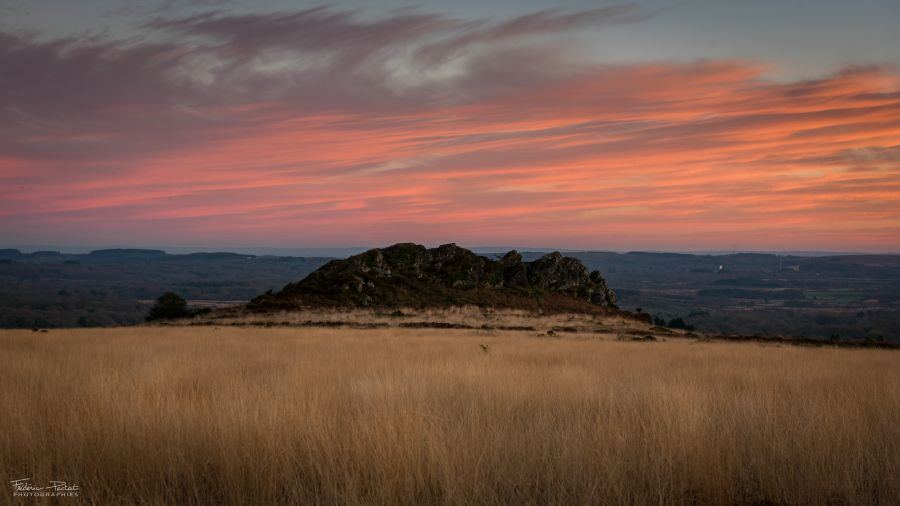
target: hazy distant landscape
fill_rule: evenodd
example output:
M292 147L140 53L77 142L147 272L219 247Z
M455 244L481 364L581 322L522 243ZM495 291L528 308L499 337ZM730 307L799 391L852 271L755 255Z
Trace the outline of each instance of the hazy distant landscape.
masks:
M601 271L617 294L623 310L639 309L667 323L677 317L701 331L753 335L777 335L900 341L900 255L784 256L760 254L699 255L660 253L636 253L572 252L566 254L582 260L588 268ZM0 326L9 328L106 326L142 323L153 299L172 289L195 304L207 307L245 302L268 290L279 290L288 283L300 280L330 259L324 258L262 256L228 253L167 254L157 250L99 250L89 254L61 254L54 252L21 253L17 250L0 250ZM522 252L525 260L535 260L545 252ZM499 253L484 253L495 258Z

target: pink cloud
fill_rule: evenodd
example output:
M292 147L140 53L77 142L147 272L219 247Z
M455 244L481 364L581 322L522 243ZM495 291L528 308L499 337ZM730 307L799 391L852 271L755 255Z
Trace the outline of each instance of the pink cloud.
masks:
M352 13L317 9L285 18L212 15L152 22L153 29L180 32L170 44L123 44L112 41L37 41L7 36L0 38L0 64L17 64L25 77L0 94L0 192L0 230L9 242L88 242L135 244L369 245L400 241L559 245L567 247L685 249L755 248L900 250L900 73L890 68L853 68L807 82L775 82L766 78L764 66L737 61L601 66L576 65L550 47L531 45L547 30L563 34L583 24L556 12L491 24L422 14L364 23ZM273 50L324 55L320 66L271 70L259 62ZM299 35L293 28L304 23L323 24L360 38L338 37L324 29ZM601 24L641 14L631 8L590 20ZM71 72L68 87L51 79L29 86L40 75ZM523 41L520 52L492 46L497 39ZM406 71L420 75L401 79L389 69L398 64L414 65ZM431 52L423 64L421 55L405 60L404 46ZM483 46L478 55L465 49L475 44ZM447 75L426 76L437 67Z

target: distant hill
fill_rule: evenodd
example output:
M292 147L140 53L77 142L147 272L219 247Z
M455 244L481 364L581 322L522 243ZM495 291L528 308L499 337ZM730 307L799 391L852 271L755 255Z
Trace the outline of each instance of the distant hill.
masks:
M263 257L225 252L201 253L174 255L157 250L137 249L110 249L81 254L72 254L48 251L27 253L14 249L0 249L0 327L60 327L125 325L143 322L153 299L168 291L173 291L191 301L192 305L204 306L222 303L244 303L265 290L281 287L290 280L302 278L329 260L325 258Z
M421 245L403 243L380 249L373 249L346 259L331 261L300 281L289 284L280 292L264 294L252 300L248 307L259 311L326 306L363 307L440 307L458 305L472 305L539 310L592 312L604 307L616 307L616 296L598 271L589 272L582 261L553 252L527 263L517 251L510 251L496 261L450 243L430 250Z
M668 323L679 318L700 331L718 333L799 336L829 338L900 341L900 255L847 255L820 257L750 253L723 255L700 255L642 252L621 254L606 252L563 252L563 256L578 259L588 271L599 270L608 285L615 287L616 303L623 309L652 316L655 321ZM334 258L259 256L229 252L165 254L153 249L118 249L76 254L49 250L30 252L5 247L0 250L0 327L57 327L122 325L143 322L152 300L167 291L174 291L197 306L241 305L268 290L276 290L302 279ZM529 295L527 290L500 290L487 287L447 293L436 284L433 294L491 304L494 297L545 308L551 297L569 304L574 300L569 294L548 292ZM523 263L532 263L548 255L546 251L520 251ZM483 256L499 262L506 252L485 251ZM601 307L577 301L573 303L591 310ZM345 303L332 297L332 305Z

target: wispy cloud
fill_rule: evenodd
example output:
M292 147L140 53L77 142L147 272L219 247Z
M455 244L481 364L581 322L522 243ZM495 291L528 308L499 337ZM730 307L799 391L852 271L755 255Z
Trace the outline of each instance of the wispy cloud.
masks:
M778 82L767 79L764 67L739 60L602 66L579 59L572 40L583 27L638 22L651 14L629 5L579 12L543 11L506 20L463 19L412 10L384 18L322 7L292 13L236 14L220 11L178 18L157 18L146 23L144 40L73 39L46 41L10 34L0 35L0 175L0 232L21 242L52 236L60 240L147 243L245 242L331 244L456 240L471 243L544 243L588 247L756 247L835 248L851 242L855 248L899 249L900 239L900 71L884 67L849 68L811 81Z

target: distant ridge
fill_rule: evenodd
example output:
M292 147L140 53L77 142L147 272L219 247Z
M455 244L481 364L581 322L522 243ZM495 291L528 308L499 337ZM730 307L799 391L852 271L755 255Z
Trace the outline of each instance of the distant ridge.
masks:
M591 312L603 308L616 308L616 296L598 271L589 272L580 260L553 252L530 262L523 261L522 255L512 250L496 261L450 243L430 249L418 244L400 243L383 249L377 248L340 260L333 260L298 282L289 284L277 293L266 293L252 300L247 308L262 311L322 306L367 307L441 307L459 305L473 305L534 310Z
M104 249L94 250L89 253L89 255L96 256L121 256L125 255L140 256L162 256L166 255L166 251L151 249L121 248L116 248L112 249Z

